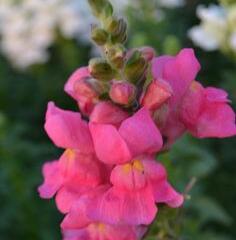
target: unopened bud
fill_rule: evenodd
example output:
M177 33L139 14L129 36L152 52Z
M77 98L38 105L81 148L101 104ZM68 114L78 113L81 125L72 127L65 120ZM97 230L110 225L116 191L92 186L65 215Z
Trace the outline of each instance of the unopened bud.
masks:
M109 34L108 36L108 33L103 29L99 28L95 26L94 28L93 26L91 33L91 37L94 42L100 46L104 45L107 42Z
M109 80L113 79L114 75L114 71L110 65L107 61L101 58L94 58L90 60L89 65L89 70L91 75L95 78L99 80L105 81L109 81Z
M106 54L109 61L114 67L119 69L123 67L125 59L125 49L122 44L118 44L112 47L107 49Z
M101 18L107 18L111 16L112 16L113 12L113 8L111 4L108 0L88 0L91 7L93 13L96 17Z
M111 17L107 19L106 24L106 30L110 33L112 34L117 33L117 32L119 28L119 19L118 19L114 17Z
M147 88L146 92L144 94L141 99L141 105L145 107L150 110L155 110L159 108L161 106L171 97L173 92L171 87L168 82L167 82L163 80L159 79L157 80L153 80Z
M136 95L136 89L134 85L127 82L121 81L114 81L109 92L109 95L113 102L117 103L118 104L127 105L131 103L135 99Z
M124 19L120 19L118 23L119 23L118 27L114 33L113 32L112 37L111 39L113 43L124 43L127 39L127 24Z
M125 76L128 80L132 82L136 82L140 80L145 72L147 68L147 64L146 60L142 57L142 55L140 51L134 51L130 58L128 60L125 67L124 72Z
M146 46L148 47L143 47L139 49L141 51L142 55L146 61L150 62L155 56L156 54L155 50L151 47L150 47Z
M80 100L85 100L97 98L98 96L104 92L104 89L102 85L101 86L101 82L89 77L85 77L74 83L74 89L75 93Z

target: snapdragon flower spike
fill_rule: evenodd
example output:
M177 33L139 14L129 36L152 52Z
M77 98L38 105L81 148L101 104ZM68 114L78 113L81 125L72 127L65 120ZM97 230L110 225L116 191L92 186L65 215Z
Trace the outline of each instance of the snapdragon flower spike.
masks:
M160 132L154 123L148 110L144 108L142 108L132 116L124 120L121 124L119 128L111 124L106 124L90 122L89 125L90 131L93 139L95 151L98 158L103 162L107 164L122 164L130 161L136 156L147 153L150 154L158 152L162 147L163 142Z
M155 218L157 211L156 203L165 203L171 207L178 207L182 205L183 201L183 196L175 191L167 181L167 175L164 167L155 161L154 157L150 156L141 156L135 160L134 158L132 162L116 166L112 171L110 180L113 186L99 196L94 197L87 208L88 216L95 221L101 220L100 221L110 224L122 224L135 226L143 224L146 225L150 224Z
M66 149L59 160L47 163L43 166L44 183L38 188L41 198L52 198L56 193L56 202L59 210L64 213L68 212L74 200L76 200L80 195L103 182L106 181L107 175L106 169L101 162L99 162L94 152L93 144L87 123L81 119L80 114L69 111L62 110L56 107L53 103L49 103L46 118L45 129L51 139L57 146Z
M200 68L200 65L196 58L192 49L183 49L176 57L170 56L163 56L154 59L152 63L152 73L154 78L160 78L169 83L173 91L173 95L169 98L168 102L156 110L156 114L157 124L159 127L163 136L167 137L167 147L170 147L171 144L187 130L195 136L200 138L209 137L217 137L221 138L235 135L235 114L228 104L227 95L223 90L212 88L207 88L204 90L202 86L195 81L196 76Z

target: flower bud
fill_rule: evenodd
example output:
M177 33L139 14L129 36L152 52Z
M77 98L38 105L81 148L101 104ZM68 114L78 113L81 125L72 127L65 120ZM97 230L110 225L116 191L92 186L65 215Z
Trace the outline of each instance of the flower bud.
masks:
M170 85L165 81L160 79L156 80L157 79L153 80L147 88L146 92L144 94L141 99L141 105L145 107L150 110L155 110L157 109L167 101L172 95L172 89Z
M123 67L125 58L125 49L122 44L118 44L116 45L111 47L106 50L106 54L109 61L114 67L119 69Z
M144 74L147 68L147 64L146 60L142 57L142 55L140 51L136 50L137 51L134 51L128 60L124 69L124 73L127 80L131 82L136 82L140 80Z
M119 21L120 20L114 17L111 17L106 20L106 24L104 25L106 25L106 29L109 33L113 34L117 33L117 32L119 28L119 23L120 25Z
M113 8L111 4L108 0L88 0L91 7L93 13L96 17L101 18L107 18L111 16L112 16L113 12Z
M127 105L131 103L135 98L136 94L136 89L134 85L124 81L114 81L109 92L109 95L113 102L117 103L118 104Z
M98 45L101 46L105 44L107 42L109 34L108 36L108 33L103 29L99 28L95 26L95 27L92 28L91 35L92 40Z
M108 64L106 60L101 58L94 58L90 60L89 65L89 70L91 75L95 78L99 80L106 81L111 80L114 76L114 71L110 65L111 64Z
M146 46L148 47L143 47L139 49L141 52L144 59L148 62L149 62L154 58L156 54L155 49L154 49L151 47Z
M121 19L117 22L119 23L118 27L114 33L112 34L111 41L114 43L124 43L127 39L127 24L124 19Z
M85 77L74 83L74 91L77 96L79 100L85 100L89 99L96 98L98 97L100 92L101 92L101 88L98 81L92 78L86 77Z

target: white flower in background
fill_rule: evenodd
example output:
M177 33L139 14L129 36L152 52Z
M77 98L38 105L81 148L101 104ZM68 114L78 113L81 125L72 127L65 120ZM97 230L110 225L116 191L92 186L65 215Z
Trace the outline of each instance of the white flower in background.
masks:
M200 5L197 9L197 15L201 21L200 25L191 28L188 33L189 36L196 45L204 49L204 50L211 51L219 49L230 49L236 52L236 7L235 5L227 7L219 5L210 5L209 7L205 7Z
M230 45L235 52L236 50L236 32L234 32L231 37L230 40Z
M87 0L22 0L18 1L10 0L0 0L0 39L1 37L0 47L2 52L16 67L24 69L36 63L43 63L47 61L49 57L48 49L54 42L57 34L57 30L66 38L74 38L88 42L90 33L89 29L91 24L95 21L91 13ZM119 11L122 11L127 5L129 1L122 0L111 0L117 6Z
M189 36L193 41L195 44L201 47L206 50L210 50L209 51L218 49L224 41L225 35L227 28L227 23L226 14L227 14L224 8L220 6L215 5L211 5L207 8L203 6L199 6L197 9L197 14L200 19L201 19L202 23L198 26L193 27L189 32Z
M185 0L157 0L157 2L159 5L160 6L168 8L173 8L180 7L184 6L185 2Z

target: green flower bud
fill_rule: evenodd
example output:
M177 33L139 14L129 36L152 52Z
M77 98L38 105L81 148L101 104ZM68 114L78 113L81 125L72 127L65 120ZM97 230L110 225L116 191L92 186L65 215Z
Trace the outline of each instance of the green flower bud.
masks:
M107 42L109 36L107 32L103 29L99 28L95 26L95 27L92 28L91 35L92 40L97 44L97 45L102 46Z
M112 16L113 12L113 8L111 4L108 0L88 0L89 3L91 7L93 13L96 17L101 18L107 18L111 16Z
M116 45L112 47L107 49L106 52L107 57L109 61L114 67L119 69L123 68L124 64L125 56L125 49L123 45L119 44Z
M105 23L105 27L108 32L112 34L116 33L118 31L119 27L119 19L118 19L115 17L111 17L107 19Z
M107 61L101 58L94 58L90 60L89 65L89 70L92 76L97 79L100 80L104 81L108 81L112 79L114 79L113 78L115 74L114 70L112 68L108 62L107 64Z
M128 60L124 69L124 73L127 80L131 82L136 82L140 80L144 74L146 70L148 65L147 62L140 51L137 50L133 52L131 56Z
M113 43L124 43L127 39L127 24L124 19L121 19L117 22L119 23L118 27L114 33L113 32L112 37L111 39Z

